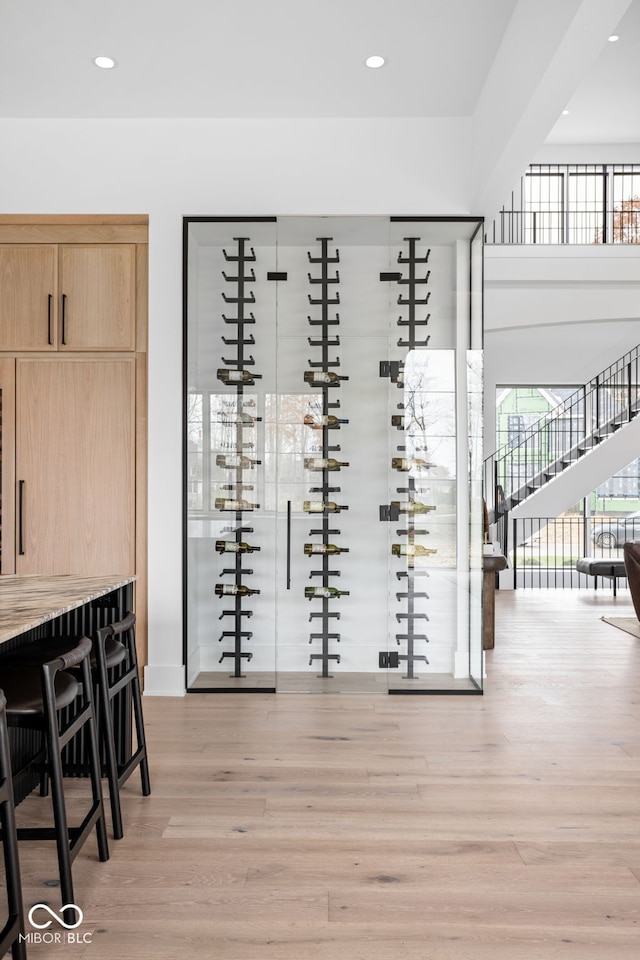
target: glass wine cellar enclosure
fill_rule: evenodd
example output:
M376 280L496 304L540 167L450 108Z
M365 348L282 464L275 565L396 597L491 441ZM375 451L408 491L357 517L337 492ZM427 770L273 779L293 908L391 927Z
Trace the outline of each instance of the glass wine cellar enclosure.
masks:
M482 623L482 224L478 218L333 217L188 217L184 222L185 372L185 654L187 690L212 692L251 691L425 693L479 693L483 682Z

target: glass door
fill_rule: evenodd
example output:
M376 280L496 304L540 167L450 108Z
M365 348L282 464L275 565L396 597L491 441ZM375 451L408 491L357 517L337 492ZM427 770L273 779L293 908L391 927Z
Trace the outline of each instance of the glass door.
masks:
M218 691L438 693L479 692L482 688L482 507L481 298L478 294L478 222L470 218L284 217L255 219L191 218L185 222L186 439L185 444L185 657L188 689Z
M274 587L275 517L274 485L267 482L265 397L276 393L275 346L276 312L275 282L271 278L275 265L276 219L238 220L199 218L185 223L185 576L185 657L187 689L195 691L275 691L276 636Z
M388 264L388 221L383 218L278 218L278 270L287 277L278 286L277 358L278 395L273 408L277 425L279 508L278 555L282 558L277 586L277 688L282 691L333 692L387 691L386 670L379 665L379 653L387 647L382 625L387 619L386 567L377 514L385 495L386 438L383 429L387 399L380 389L379 366L387 351L387 301L380 297L378 274Z
M396 310L389 323L388 420L392 428L388 435L388 540L390 599L389 634L389 693L476 693L482 690L481 583L470 569L482 557L481 430L481 361L469 367L468 348L481 345L481 319L477 328L471 323L471 310L482 304L471 292L471 239L478 226L467 222L392 218L390 231L391 267L388 277ZM470 387L471 372L477 374Z

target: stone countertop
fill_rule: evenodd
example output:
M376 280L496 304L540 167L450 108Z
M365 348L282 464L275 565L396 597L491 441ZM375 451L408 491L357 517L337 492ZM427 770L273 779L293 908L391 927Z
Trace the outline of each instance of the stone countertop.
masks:
M12 639L29 630L111 592L134 581L136 576L107 576L85 577L67 575L47 576L27 576L5 575L0 577L0 644Z

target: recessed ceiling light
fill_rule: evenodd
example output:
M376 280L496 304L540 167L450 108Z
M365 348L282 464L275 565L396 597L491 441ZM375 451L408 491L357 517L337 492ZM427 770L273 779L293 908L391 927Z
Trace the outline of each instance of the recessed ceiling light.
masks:
M611 42L615 42L619 40L619 35L613 34L608 37L608 41Z
M381 56L377 55L373 55L368 57L365 62L366 66L370 68L375 69L382 67L385 63L385 59Z
M562 112L562 115L565 116L570 114L570 112L568 109L564 109Z
M102 69L111 69L116 66L116 62L113 58L106 56L98 56L93 59L93 63L98 67Z

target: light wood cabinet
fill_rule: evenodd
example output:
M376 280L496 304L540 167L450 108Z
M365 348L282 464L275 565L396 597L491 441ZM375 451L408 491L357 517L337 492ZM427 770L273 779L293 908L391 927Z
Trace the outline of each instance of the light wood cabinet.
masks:
M34 245L30 244L10 245L1 244L0 249L0 349L9 351L56 350L57 330L57 278L57 245Z
M133 351L136 346L136 244L33 244L0 245L0 349L15 351Z
M138 656L146 664L147 438L147 260L148 218L144 215L0 215L0 514L1 574L135 575Z
M134 401L135 363L133 359L49 360L20 359L16 369L16 574L135 574L134 447Z
M128 244L85 245L62 245L59 250L60 300L60 313L58 347L62 350L84 351L103 350L132 351L135 347L135 245Z

